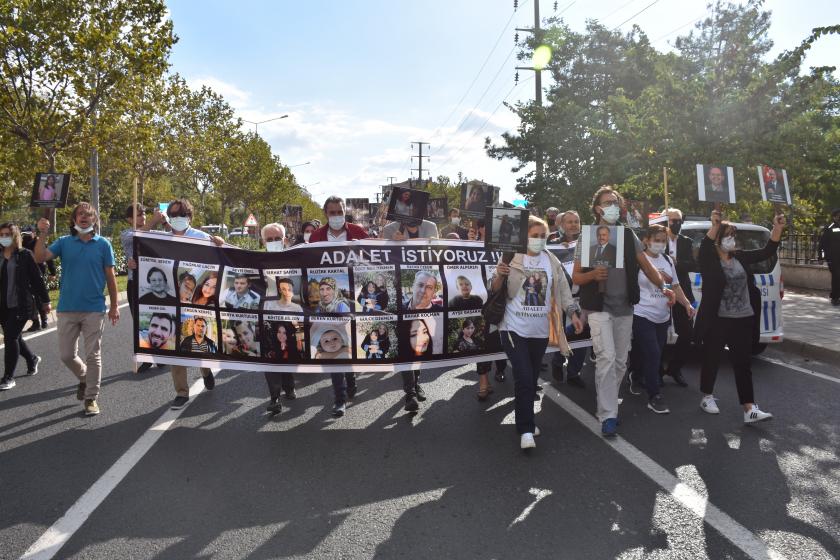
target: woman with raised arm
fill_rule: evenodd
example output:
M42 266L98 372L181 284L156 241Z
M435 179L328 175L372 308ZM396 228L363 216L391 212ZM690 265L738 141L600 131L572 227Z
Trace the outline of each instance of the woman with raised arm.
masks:
M695 337L704 343L703 360L701 370L701 389L703 396L700 406L703 411L712 414L720 414L713 393L717 373L724 346L728 346L739 398L744 414L744 423L749 424L771 419L773 414L759 409L754 400L751 366L752 348L759 343L761 297L750 265L775 257L786 221L783 215L774 216L772 234L764 248L752 250L738 250L735 226L722 220L720 211L712 211L711 227L701 242L699 254L699 266L703 282L702 297L695 324Z

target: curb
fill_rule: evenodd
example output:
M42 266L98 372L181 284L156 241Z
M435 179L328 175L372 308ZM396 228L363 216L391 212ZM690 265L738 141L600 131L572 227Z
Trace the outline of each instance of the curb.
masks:
M828 363L837 363L840 359L840 350L821 346L797 339L791 339L786 337L782 342L773 346L783 351L796 354L802 357Z

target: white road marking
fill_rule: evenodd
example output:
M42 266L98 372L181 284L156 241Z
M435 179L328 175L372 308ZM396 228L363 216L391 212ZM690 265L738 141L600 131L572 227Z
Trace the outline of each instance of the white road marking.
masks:
M539 501L549 496L553 493L551 490L546 489L530 488L529 493L535 496L534 501L528 505L518 517L512 521L508 527L509 530L516 524L525 520L532 511Z
M763 356L756 356L757 359L770 363L788 368L792 370L807 374L816 377L836 383L840 383L840 378L829 376L829 375L814 371L795 365L784 362L776 359Z
M203 379L199 378L190 388L191 399L182 410L167 410L73 505L63 516L59 519L34 543L21 555L21 560L47 560L53 558L63 546L85 522L93 512L107 497L159 439L174 423L199 393L203 392Z
M54 326L53 327L35 332L27 336L22 337L24 341L28 341L37 337L39 337L56 331L58 327ZM118 310L129 305L127 301L125 303L118 305ZM5 348L5 343L0 344L0 349Z
M666 491L685 507L707 523L751 558L755 560L780 560L785 558L781 553L772 549L749 530L711 503L706 498L621 437L611 440L604 439L611 447L645 475ZM564 395L553 389L547 389L546 395L581 424L599 438L602 438L600 423L590 414Z

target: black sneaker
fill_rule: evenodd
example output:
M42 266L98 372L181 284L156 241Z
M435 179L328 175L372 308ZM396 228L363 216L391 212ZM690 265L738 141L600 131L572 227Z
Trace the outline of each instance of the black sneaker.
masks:
M342 417L345 413L346 407L346 403L335 403L332 410L333 417Z
M356 385L354 385L347 388L347 396L349 400L353 400L356 395L358 390Z
M271 415L275 415L280 413L282 409L282 405L278 399L272 399L266 409Z
M567 378L566 383L569 385L574 386L580 388L586 388L586 385L581 376L577 374L577 376Z
M681 387L687 387L688 385L683 376L680 370L675 370L666 374L666 375L670 375L673 379L675 383Z
M203 377L203 379L204 385L207 390L213 390L215 386L215 380L214 376L212 372L211 371L208 375Z
M663 397L661 394L657 394L649 400L648 405L647 405L649 409L658 414L668 414L670 411L667 406Z
M632 395L640 395L642 392L642 385L633 377L633 372L628 372L628 380L629 390Z
M184 408L189 401L189 397L178 396L174 399L170 408L173 410L179 410Z
M33 376L38 374L38 366L42 359L40 356L35 356L31 363L27 369L27 374Z
M415 392L416 398L419 402L423 402L427 400L427 398L423 389L418 383L415 387Z
M412 395L407 395L405 400L406 400L405 407L404 405L404 410L410 412L415 412L419 410L419 404L417 399Z
M36 322L31 325L29 329L26 330L26 332L36 332L42 329L40 323Z
M147 371L152 368L154 364L148 362L144 362L138 366L137 371L138 374Z
M289 400L295 400L297 396L296 394L296 390L293 388L284 392L284 397Z

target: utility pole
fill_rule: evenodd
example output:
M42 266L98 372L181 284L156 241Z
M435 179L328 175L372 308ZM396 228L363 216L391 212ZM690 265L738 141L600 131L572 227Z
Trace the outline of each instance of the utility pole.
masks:
M415 158L418 158L418 168L412 168L412 171L417 170L419 183L422 187L423 181L423 158L429 159L429 155L425 156L423 154L423 145L429 146L429 142L414 142L411 145L412 149L416 143L418 146L419 152L417 156L411 156L412 160Z
M534 34L534 40L537 46L541 45L542 37L542 31L540 25L539 4L539 0L534 0L534 29L522 28L516 28L516 31L520 31L529 32ZM536 143L535 157L536 169L536 190L542 190L543 172L543 154L538 140ZM535 101L537 106L541 108L542 102L541 68L537 68L533 67L516 67L516 70L530 70L535 72ZM517 4L515 1L515 8Z

